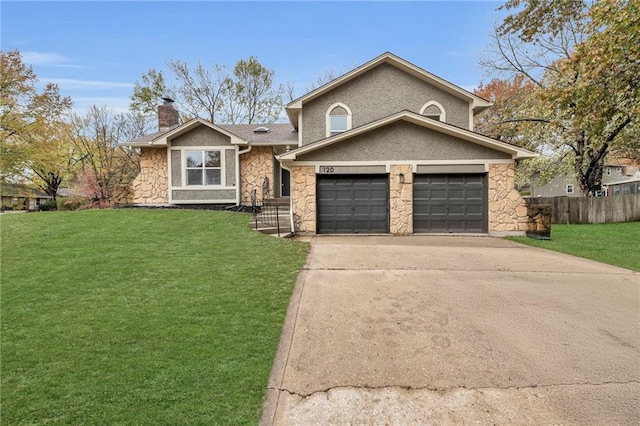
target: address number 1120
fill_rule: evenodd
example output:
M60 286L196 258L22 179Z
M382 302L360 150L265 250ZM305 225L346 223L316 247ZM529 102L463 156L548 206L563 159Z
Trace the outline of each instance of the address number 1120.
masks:
M335 171L334 167L330 166L319 166L319 172L322 173L334 173Z

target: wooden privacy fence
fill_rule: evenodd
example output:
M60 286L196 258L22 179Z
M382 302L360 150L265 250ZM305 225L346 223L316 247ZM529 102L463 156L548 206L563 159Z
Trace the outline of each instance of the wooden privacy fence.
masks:
M545 204L552 206L552 223L565 224L579 224L612 223L636 221L640 221L640 194L627 194L605 197L544 197L528 198L528 204L533 205Z

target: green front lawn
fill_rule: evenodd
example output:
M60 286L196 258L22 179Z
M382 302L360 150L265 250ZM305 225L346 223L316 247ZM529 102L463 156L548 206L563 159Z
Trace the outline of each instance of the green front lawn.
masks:
M222 212L175 210L95 210L78 212L55 212L9 215L1 217L1 324L2 424L256 424L260 416L263 397L295 277L305 261L308 244L263 235L247 229L248 215Z
M627 223L580 225L567 225L553 224L551 230L551 241L537 240L525 237L510 237L509 239L532 246L544 248L574 255L634 270L640 271L640 222L631 222Z

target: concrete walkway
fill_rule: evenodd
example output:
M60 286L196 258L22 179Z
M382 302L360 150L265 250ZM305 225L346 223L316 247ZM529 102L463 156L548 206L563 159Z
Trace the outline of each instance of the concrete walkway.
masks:
M298 277L271 377L261 425L355 424L450 424L469 423L492 424L640 424L640 273L591 261L488 237L314 237L307 267Z

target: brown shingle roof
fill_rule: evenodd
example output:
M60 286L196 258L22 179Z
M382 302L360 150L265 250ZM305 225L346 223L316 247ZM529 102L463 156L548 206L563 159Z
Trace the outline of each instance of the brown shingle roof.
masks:
M151 142L155 140L165 134L174 129L176 127L172 127L172 128L148 134L137 138L127 142L126 145L134 144L138 144Z
M267 125L257 124L215 124L219 127L250 143L266 145L277 143L290 144L298 144L298 133L293 130L290 124L275 123ZM143 146L160 138L180 125L170 129L156 132L140 137L123 144L127 146ZM260 127L268 128L268 132L255 132L254 130Z

